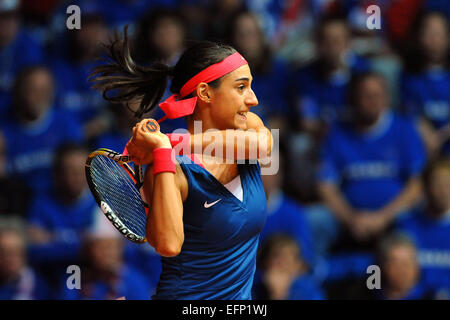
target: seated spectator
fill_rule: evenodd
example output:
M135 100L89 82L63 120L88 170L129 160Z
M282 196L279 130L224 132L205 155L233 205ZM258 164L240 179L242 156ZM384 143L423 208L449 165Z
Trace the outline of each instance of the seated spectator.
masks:
M21 28L21 19L19 11L20 0L0 1L0 119L2 119L9 110L11 99L10 95L16 74L23 68L29 65L35 64L43 62L43 48L26 32Z
M5 142L2 134L0 131L0 217L8 215L13 215L24 219L28 208L29 202L31 194L29 189L20 181L16 179L10 178L6 175L6 162L7 164Z
M346 97L347 88L352 74L369 70L369 65L366 60L353 53L350 44L352 39L348 25L344 19L331 17L325 19L317 26L315 34L316 59L294 72L290 81L290 120L293 131L289 139L290 148L288 166L288 170L292 173L289 177L288 182L289 187L296 196L304 202L317 202L319 197L315 181L321 141L332 123L347 116L348 111Z
M403 220L399 224L399 229L409 235L415 242L417 246L419 261L423 277L425 282L437 290L447 291L447 300L450 295L450 159L442 159L431 164L425 172L424 177L424 185L426 197L426 206Z
M324 19L317 28L315 36L317 59L296 71L292 79L292 93L297 115L295 124L298 128L316 136L322 136L328 124L346 116L346 92L347 86L353 74L359 72L368 71L369 65L366 60L352 53L350 45L351 37L348 25L345 20L335 17Z
M33 192L39 192L49 187L50 183L52 160L55 150L61 143L71 141L81 141L81 131L75 119L71 118L66 112L54 109L52 104L53 100L53 77L47 68L39 66L25 68L17 77L13 90L13 107L14 113L3 126L2 131L5 139L8 162L7 163L7 174L22 181L32 188Z
M124 238L112 225L102 213L98 212L95 217L95 222L91 229L86 233L83 242L83 263L81 266L81 289L69 289L66 285L66 278L62 282L62 290L60 298L74 300L84 299L97 300L109 300L124 297L128 300L142 300L150 298L150 290L144 277L136 270L124 264Z
M186 35L186 29L183 18L174 10L163 8L155 8L142 17L137 29L135 43L135 48L136 60L143 65L150 65L157 61L165 63L173 67L176 64L184 48ZM178 128L187 128L187 124L182 117L177 119L168 119L161 123L161 132L169 133ZM165 116L164 112L158 107L146 116L149 117L159 119ZM167 98L172 94L167 88L163 97L162 101Z
M91 85L88 80L88 76L92 70L98 63L102 48L102 43L106 43L107 39L108 31L100 12L94 10L92 11L83 11L82 18L82 28L78 30L67 30L64 38L67 42L62 52L58 52L58 55L49 63L52 71L55 77L56 87L56 96L57 106L72 113L73 118L83 126L84 135L88 139L95 137L105 131L110 125L108 115L103 113L105 105L104 101L99 93L91 89Z
M280 128L282 124L282 120L286 119L287 105L288 70L285 63L279 59L275 59L268 44L258 19L252 12L244 11L235 16L230 23L230 31L229 40L232 46L244 56L249 63L253 75L252 88L258 98L259 104L253 111L261 117L266 124L269 121L268 127Z
M380 243L378 257L382 277L381 284L381 289L373 289L372 294L376 299L389 300L408 300L431 299L433 293L422 282L420 276L420 271L416 249L413 242L406 236L397 234L393 234L383 239Z
M389 110L389 96L384 78L373 72L360 75L354 78L349 89L349 97L352 114L351 121L336 124L331 130L324 143L321 167L319 174L319 188L323 199L341 225L341 231L334 249L342 252L362 251L372 251L379 237L391 227L393 222L399 215L412 209L421 199L420 175L425 163L425 152L419 135L412 123Z
M312 276L307 273L307 266L301 255L301 251L295 239L288 235L282 233L278 234L274 234L268 238L260 248L258 268L259 270L254 277L256 277L253 289L253 299L282 300L322 300L325 298L321 289L317 284Z
M94 215L99 209L87 186L84 169L84 164L88 154L87 150L83 147L71 144L61 145L56 154L53 169L53 176L54 180L52 188L45 192L36 196L31 206L28 219L29 223L30 253L30 258L33 263L41 267L46 271L52 271L53 275L65 271L68 265L79 262L80 240L83 233L91 227Z
M39 275L28 265L26 249L26 237L22 220L9 218L2 218L0 221L0 300L40 300L49 298L49 293L47 285Z
M449 23L445 16L440 13L433 12L425 14L418 25L418 29L412 43L417 47L408 51L402 85L402 98L405 111L417 121L422 135L430 155L433 159L440 154L450 155L450 40Z
M313 267L315 256L312 234L306 213L301 205L284 193L281 188L284 175L283 165L279 165L279 170L277 174L273 175L262 175L262 179L266 193L268 214L264 228L261 233L260 238L260 243L262 243L273 234L282 232L291 236L297 241L298 246L302 248L302 255L309 267ZM278 160L282 163L282 157Z

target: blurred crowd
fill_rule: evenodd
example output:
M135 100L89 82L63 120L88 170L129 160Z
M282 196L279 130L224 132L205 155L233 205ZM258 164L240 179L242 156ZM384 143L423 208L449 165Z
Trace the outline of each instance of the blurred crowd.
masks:
M161 273L160 258L151 246L134 244L126 240L104 219L87 187L83 165L89 152L101 146L122 152L136 120L126 106L107 103L98 92L91 89L88 78L112 32L128 25L132 36L132 55L139 64L148 65L157 60L174 65L185 47L197 40L210 40L230 43L248 60L254 79L252 85L260 104L253 109L271 129L280 129L280 170L277 175L263 176L268 204L268 217L262 233L253 290L254 299L448 299L450 294L450 4L447 0L134 0L0 0L0 299L112 299L124 296L128 299L150 299ZM81 272L81 290L67 288L68 266L79 265ZM74 3L81 9L81 29L68 30L66 22L73 12L65 11ZM370 3L380 7L380 29L369 29L366 22L371 14L365 11ZM164 121L162 131L168 133L187 124L182 119ZM381 272L376 289L370 289L368 278L374 275L372 265L378 266ZM162 110L156 110L145 117L162 118Z

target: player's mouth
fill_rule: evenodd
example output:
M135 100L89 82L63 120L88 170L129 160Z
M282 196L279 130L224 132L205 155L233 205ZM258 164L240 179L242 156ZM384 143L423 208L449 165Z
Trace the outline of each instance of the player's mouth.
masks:
M237 113L239 118L244 121L248 120L247 119L247 112L239 112Z

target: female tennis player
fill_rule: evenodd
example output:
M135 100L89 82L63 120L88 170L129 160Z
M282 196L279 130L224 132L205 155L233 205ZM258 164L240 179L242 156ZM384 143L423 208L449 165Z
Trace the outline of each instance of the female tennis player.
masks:
M234 153L234 163L211 161L211 157L199 153L196 164L186 160L186 155L176 157L176 161L172 161L172 143L168 136L160 132L150 133L145 130L145 120L138 123L133 130L133 137L127 145L128 153L141 164L153 163L146 168L144 183L145 200L151 205L147 220L147 240L162 257L162 274L153 299L251 299L251 290L256 264L256 257L259 235L264 225L266 216L266 201L259 164L237 164L238 152ZM125 29L124 41L117 37L109 46L109 54L113 61L95 70L94 75L95 87L101 89L105 98L115 101L141 101L135 115L139 117L157 106L171 77L172 96L159 105L170 119L186 115L193 147L197 141L194 132L194 121L201 121L203 132L209 129L217 129L225 137L226 130L237 138L246 133L247 137L244 144L232 146L234 150L243 149L244 158L250 158L249 149L253 141L270 156L272 137L258 116L248 111L259 103L251 88L252 76L246 60L230 46L207 42L201 42L187 49L173 68L158 62L147 68L136 65L130 57ZM106 93L114 90L115 97L108 97ZM248 128L257 130L248 134ZM201 148L205 148L204 142L200 142ZM266 135L257 135L265 130ZM223 146L225 150L230 144Z

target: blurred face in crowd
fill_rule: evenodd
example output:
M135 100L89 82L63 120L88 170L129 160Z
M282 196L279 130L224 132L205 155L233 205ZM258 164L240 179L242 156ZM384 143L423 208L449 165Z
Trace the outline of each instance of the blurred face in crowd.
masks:
M96 20L94 19L86 22L82 21L82 28L76 31L75 40L79 51L81 56L88 60L96 58L101 52L102 48L102 43L106 43L108 39L108 29L101 20Z
M219 8L222 13L222 11L225 13L232 12L236 10L241 6L243 1L241 0L217 0L215 1Z
M236 19L234 27L233 42L240 52L245 56L249 58L256 58L263 53L262 49L264 42L263 35L261 30L257 19L254 15L248 14L242 14Z
M441 62L446 56L450 46L448 24L446 20L442 17L438 15L429 15L425 20L422 25L419 35L419 40L420 44L425 52L427 57L431 63Z
M38 69L26 75L19 89L18 105L20 117L24 120L29 121L33 121L39 119L48 109L52 103L54 90L53 85L53 79L50 73L45 69Z
M353 111L357 125L364 127L370 127L376 123L388 107L389 103L389 98L386 84L385 84L384 80L376 76L372 76L364 79L356 86L355 99L353 109Z
M301 266L300 251L296 243L292 242L282 242L276 244L272 247L268 256L265 263L265 270L276 270L283 273L288 273L294 275L300 270Z
M171 17L160 18L154 30L149 30L150 43L152 43L165 58L169 58L176 54L181 50L183 46L184 32L182 26L180 22Z
M17 232L11 231L2 231L0 234L0 280L13 278L19 274L22 269L25 265L25 242Z
M436 168L431 172L426 191L429 201L436 214L444 214L450 211L450 167L445 167L441 166Z
M397 244L389 249L386 254L385 259L381 268L385 278L387 286L391 291L403 292L407 291L415 285L419 277L419 268L416 255L416 251L413 246L406 244Z
M338 21L330 22L323 26L318 38L317 43L317 47L318 55L331 67L335 67L340 65L343 61L344 56L347 51L349 47L349 43L350 39L349 31L347 27L344 22Z
M5 47L14 40L16 36L19 29L19 19L17 13L6 12L4 13L0 13L0 48Z
M89 261L94 269L101 271L110 273L114 273L118 271L122 265L123 251L123 243L122 239L113 237L109 238L105 237L106 238L96 238L89 242L88 247L88 255Z
M84 166L85 161L88 155L87 153L79 151L74 151L65 154L61 161L60 167L56 175L58 190L62 192L67 198L72 199L76 199L85 191L87 186L85 177Z

